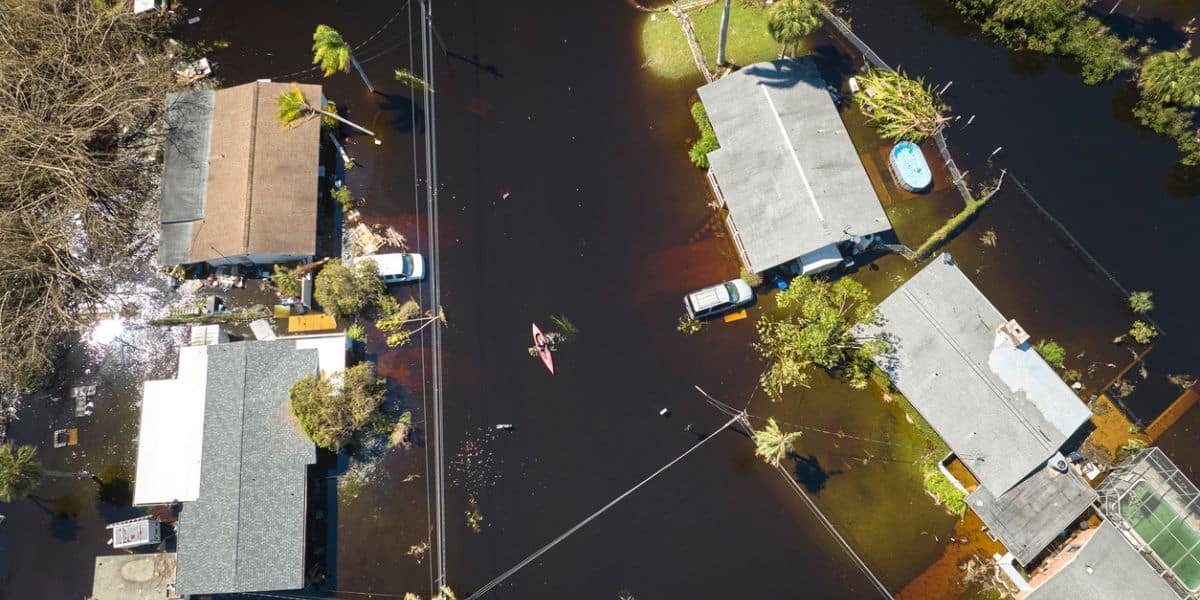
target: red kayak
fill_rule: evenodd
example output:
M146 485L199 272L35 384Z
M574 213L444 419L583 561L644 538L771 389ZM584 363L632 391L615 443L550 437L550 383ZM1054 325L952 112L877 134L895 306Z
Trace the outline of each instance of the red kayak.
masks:
M554 367L552 355L549 342L537 325L533 322L532 327L532 336L534 343L534 348L551 374L554 374Z

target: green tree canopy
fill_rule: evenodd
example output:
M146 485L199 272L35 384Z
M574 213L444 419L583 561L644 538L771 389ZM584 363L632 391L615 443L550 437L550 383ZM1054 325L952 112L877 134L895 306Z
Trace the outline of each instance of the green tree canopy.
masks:
M948 107L935 97L931 89L919 78L913 79L905 76L903 72L880 69L871 69L857 78L863 92L854 96L859 107L868 117L868 122L885 138L898 141L903 140L918 142L935 133L940 125L948 119L944 114Z
M794 451L794 441L801 436L801 432L785 432L781 431L774 418L769 418L765 427L754 432L755 454L771 465L778 467L783 459L785 459L790 452Z
M852 279L843 278L831 283L821 279L800 277L793 280L789 288L775 294L777 306L783 312L782 316L765 316L756 323L759 340L753 345L770 364L761 379L762 388L774 399L780 398L784 389L795 386L807 386L810 380L810 369L815 366L836 373L856 389L865 389L872 366L871 357L887 351L890 345L880 339L858 340L850 330L859 323L878 324L879 316L866 288Z
M386 395L384 381L376 377L374 363L363 362L348 368L331 378L322 378L314 374L306 376L292 386L289 393L292 412L297 417L303 430L314 443L323 448L336 451L351 441L356 433L378 416Z
M1138 85L1144 97L1163 104L1176 104L1190 108L1200 107L1200 59L1192 58L1187 48L1172 52L1160 52L1152 55L1145 59L1138 78Z
M781 57L786 54L788 47L792 48L793 53L804 38L821 26L822 21L817 0L780 0L773 5L768 16L768 31L774 40L782 45Z
M350 264L338 259L333 259L328 262L317 275L314 288L314 299L329 313L340 318L356 315L378 302L381 297L385 295L386 289L379 275L377 264L373 260L363 259Z
M37 458L35 448L29 445L15 446L9 441L0 446L0 502L11 502L25 498L40 482L44 473L41 463Z
M324 76L328 77L338 72L348 72L350 65L351 50L338 31L324 24L319 24L313 35L313 64L320 66Z

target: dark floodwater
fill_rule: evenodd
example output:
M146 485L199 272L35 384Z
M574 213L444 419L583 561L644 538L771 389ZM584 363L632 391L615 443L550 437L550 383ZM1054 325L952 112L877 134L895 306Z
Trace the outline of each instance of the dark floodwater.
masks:
M725 420L697 396L693 384L731 402L751 394L760 364L751 351L752 321L715 325L690 338L674 331L682 293L738 273L728 242L711 234L706 185L687 160L685 139L695 134L685 107L699 79L664 83L642 69L637 37L643 16L621 2L457 2L437 1L436 23L447 52L437 61L443 294L449 324L445 335L449 580L461 593L479 587L690 446L697 437ZM1012 54L981 39L936 0L846 2L856 30L888 60L940 82L955 80L947 95L958 113L978 115L972 127L951 136L965 170L989 172L982 159L1003 144L995 166L1010 168L1127 287L1155 290L1159 322L1171 333L1151 356L1151 373L1197 372L1188 311L1194 272L1186 262L1197 205L1190 172L1173 167L1174 149L1125 119L1126 83L1085 88L1067 65ZM495 598L615 598L625 589L638 598L868 597L874 592L779 478L752 457L747 439L727 431L492 592ZM412 143L420 141L421 109L409 91L390 81L391 68L409 67L409 8L402 2L189 2L201 22L184 30L189 39L229 40L229 49L214 51L227 86L265 77L324 83L328 96L382 136L384 145L350 144L363 168L348 175L369 220L397 226L414 250L424 250L424 213L414 185ZM801 441L816 499L895 592L936 557L952 522L924 499L896 413L877 410L874 397L820 381L791 405L754 405L792 421L889 440L899 448L883 460L862 460L885 451L812 433ZM1099 345L1121 327L1120 299L1016 197L1001 197L951 249L1005 313L1107 362L1125 351ZM339 493L329 511L331 588L352 592L428 591L429 565L405 554L426 535L425 479L404 481L424 469L424 452L392 452ZM0 533L0 598L77 597L89 591L91 558L103 550L103 518L129 513L97 499L85 486L57 483L41 492L64 497L61 511L28 501L4 508L11 521ZM383 95L371 96L352 73L322 80L308 66L310 32L320 22L340 29ZM148 373L121 367L112 416L94 431L114 463L131 467L136 385ZM428 355L417 349L386 351L376 340L368 349L420 417ZM550 315L565 315L581 329L556 357L559 373L552 377L525 354L531 320L550 328ZM955 205L951 195L937 195L890 211L899 233L918 239ZM894 256L858 276L880 295L896 285L895 274L912 270ZM19 441L43 441L60 415L48 409L12 432ZM1174 396L1169 386L1146 383L1134 397L1148 413ZM1163 440L1185 457L1200 419ZM485 517L481 534L470 533L463 517L473 499ZM979 230L996 229L1001 244L985 252L973 241ZM52 469L94 463L77 457L57 457ZM150 377L169 375L170 364L154 365ZM494 432L495 423L514 423L512 432ZM55 559L54 578L41 573Z
M1181 166L1173 143L1139 126L1128 112L1137 95L1129 73L1100 86L1083 86L1075 64L1033 53L1013 53L983 38L974 27L963 23L942 0L857 0L844 4L858 34L890 62L939 84L954 81L946 95L956 114L977 116L969 128L951 128L951 138L963 170L986 171L985 160L1000 145L992 170L1002 167L1014 172L1029 189L1128 290L1153 290L1156 309L1152 316L1167 332L1147 359L1151 378L1141 383L1128 405L1146 422L1177 396L1180 390L1166 381L1166 374L1200 374L1200 353L1193 342L1200 330L1193 311L1199 273L1193 259L1195 223L1200 222L1200 169ZM1123 2L1108 23L1172 49L1182 46L1187 38L1179 29L1200 12L1200 6L1188 1ZM1200 412L1193 410L1162 444L1190 471L1200 464L1194 432L1200 430ZM1099 11L1106 14L1114 2L1099 2ZM1046 297L1063 291L1045 289Z

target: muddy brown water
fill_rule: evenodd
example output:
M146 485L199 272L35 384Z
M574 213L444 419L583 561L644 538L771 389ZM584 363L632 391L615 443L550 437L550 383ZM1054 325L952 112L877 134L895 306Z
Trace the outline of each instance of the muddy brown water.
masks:
M458 2L437 2L437 28L448 52L437 60L443 296L448 323L445 336L448 580L461 592L476 589L650 473L725 420L691 388L697 384L718 398L793 423L865 437L859 441L808 430L799 443L800 480L890 589L897 590L937 557L954 522L924 497L914 468L921 448L895 407L821 377L783 403L771 404L753 392L761 364L752 352L753 320L713 325L691 338L674 331L684 292L738 274L731 247L711 226L707 184L686 159L686 139L695 135L685 107L700 79L664 82L643 69L637 38L644 15L619 2L572 3L569 9L533 2ZM997 165L1010 167L1125 285L1156 290L1158 318L1171 333L1152 357L1155 373L1188 369L1186 302L1192 280L1181 243L1195 201L1166 144L1114 115L1122 84L1088 88L1055 61L1029 66L963 28L928 0L901 3L862 1L849 6L856 28L884 57L938 81L956 80L948 95L958 112L979 115L971 127L950 137L965 169L992 174L982 158L1003 143ZM753 457L747 439L727 431L493 591L496 598L688 598L728 597L749 592L766 597L869 597L874 591L783 482ZM349 117L381 132L382 147L357 139L347 149L364 165L347 176L369 220L397 226L413 250L424 250L424 209L414 185L413 144L421 142L421 108L410 91L389 80L391 68L409 66L408 6L397 2L267 2L240 6L212 1L189 3L201 22L184 30L189 39L229 40L229 48L213 52L226 85L267 77L321 83ZM1103 343L1127 324L1119 295L1008 189L949 250L1002 311L1095 360L1118 362L1124 350ZM324 483L335 504L328 508L327 592L427 592L430 564L406 553L427 535L426 483L424 451L389 452L351 484ZM131 513L81 482L56 481L38 490L55 504L26 501L4 507L10 521L0 529L0 598L77 597L90 591L92 558L105 550L103 523ZM48 454L49 468L132 468L138 382L171 373L173 352L141 367L111 362L113 407L83 429L89 454ZM337 27L353 45L382 95L371 96L352 73L321 80L308 66L310 32L318 22ZM420 349L385 350L376 335L367 350L421 419L429 355ZM957 207L952 193L899 201L888 211L902 240L914 245ZM525 353L531 320L546 328L561 313L581 330L556 356L559 374L551 376ZM881 298L914 268L891 255L856 274ZM48 432L71 418L49 407L26 417L11 431L15 439L47 445ZM61 381L84 380L100 360L64 362ZM473 500L485 517L480 534L468 530L464 515ZM997 231L997 247L984 247L976 237L984 230ZM1152 408L1162 395L1140 389L1135 398ZM1167 435L1185 447L1196 425ZM420 286L396 293L428 298ZM493 430L496 423L514 423L511 433ZM765 297L750 314L769 308Z

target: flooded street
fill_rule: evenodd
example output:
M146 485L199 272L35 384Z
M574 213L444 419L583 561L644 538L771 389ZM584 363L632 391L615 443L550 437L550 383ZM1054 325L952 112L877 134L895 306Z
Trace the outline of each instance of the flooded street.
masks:
M776 404L755 391L762 364L752 347L755 320L775 303L763 295L746 320L712 324L691 337L675 330L685 292L738 276L738 259L711 207L712 191L686 154L696 130L686 110L702 78L657 79L638 47L645 14L614 0L551 4L528 1L439 0L435 7L437 134L440 185L441 297L447 320L443 343L448 582L465 598L697 443L728 419L695 390L803 430L797 479L891 592L897 592L941 555L956 521L924 496L918 463L924 450L899 407L824 377ZM1130 82L1085 87L1072 66L1043 56L1016 55L981 38L941 0L855 0L842 4L856 31L888 61L940 85L954 81L946 95L956 114L977 116L972 125L949 130L950 146L974 185L1007 168L1125 287L1155 291L1155 318L1168 333L1150 356L1151 378L1130 399L1132 410L1150 418L1178 394L1166 373L1200 373L1190 309L1196 278L1186 250L1200 216L1200 171L1178 167L1174 147L1129 120ZM728 429L488 593L493 598L867 598L878 593L783 479L754 455L752 442ZM180 31L189 41L229 42L211 53L225 87L264 78L319 83L349 118L379 132L382 146L358 136L346 148L361 166L346 175L366 221L395 226L412 250L428 254L421 145L425 142L419 95L392 79L393 68L420 70L417 5L407 2L268 1L243 4L198 0L187 3L199 22ZM81 344L63 362L53 391L27 402L27 414L9 430L16 442L37 444L48 469L93 472L119 483L100 486L89 479L50 478L31 500L2 506L10 521L0 528L0 598L78 598L90 591L92 559L106 552L104 523L139 514L119 492L131 485L141 381L172 375L181 330L130 331L103 351ZM1121 293L1040 214L1010 180L972 227L946 247L986 295L1038 337L1055 338L1071 351L1075 366L1102 365L1084 379L1094 393L1131 357L1109 341L1129 325ZM426 448L362 458L330 457L310 473L326 531L313 560L324 565L326 584L305 594L347 598L431 591L431 556L420 548L432 521ZM432 369L427 339L410 348L388 349L374 331L366 352L422 425L428 421ZM913 247L962 203L948 186L916 198L879 181L886 168L872 175L894 194L883 200L900 239ZM323 79L309 63L312 29L321 22L340 30L380 93L371 95L354 72ZM79 423L82 452L51 448L50 432L76 422L67 389L97 383L96 414ZM854 274L880 300L917 268L890 254ZM531 322L557 332L556 319L577 327L554 357L555 375L528 354ZM1162 442L1195 478L1200 413L1193 410ZM844 76L848 49L823 32L813 46L825 71ZM429 304L430 290L423 284L391 289ZM856 115L844 117L856 141L868 134ZM466 522L474 509L483 517L477 533ZM979 242L983 231L995 232L994 248Z

